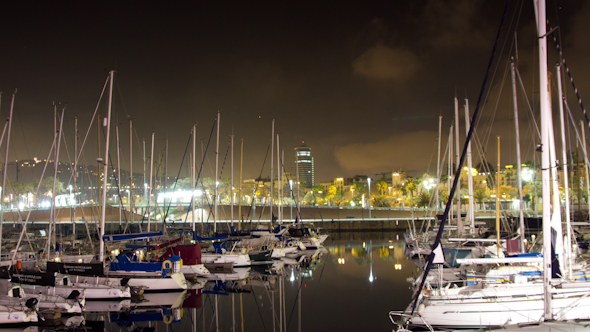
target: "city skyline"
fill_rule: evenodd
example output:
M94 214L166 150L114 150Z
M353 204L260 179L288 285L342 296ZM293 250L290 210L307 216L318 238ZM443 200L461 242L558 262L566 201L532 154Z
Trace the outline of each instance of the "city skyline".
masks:
M111 158L115 160L115 124L119 127L122 167L129 166L129 117L133 119L134 172L140 171L144 140L149 155L151 131L155 131L155 155L161 159L168 138L169 175L184 172L188 158L186 151L192 126L197 122L198 154L207 149L208 162L204 164L205 176L213 176L215 137L213 125L218 110L221 114L220 161L227 173L230 166L229 135L234 135L234 169L240 169L240 140L244 140L244 178L269 177L271 128L272 119L285 155L286 171L294 173L295 149L303 140L313 149L316 183L336 177L370 176L402 169L415 176L436 171L438 122L442 115L441 152L443 156L454 114L453 97L458 96L460 107L460 137L465 137L464 99L469 98L471 115L474 111L505 4L496 2L451 1L319 3L232 3L162 3L147 1L73 3L52 1L28 5L21 2L7 2L4 47L7 51L0 64L1 115L7 118L13 90L17 88L9 160L47 158L52 140L54 100L59 114L65 106L64 131L60 160L72 163L74 116L78 117L79 144L88 136L80 162L92 164L97 157L96 123L90 123L109 70L116 69L111 139ZM512 32L518 31L519 71L534 109L535 76L533 3L511 1L488 89L481 103L482 116L477 128L482 152L474 151L474 166L482 154L495 155L494 136L502 136L502 159L515 164L511 91L504 71L510 55L516 55ZM589 4L582 1L555 1L549 14L550 25L558 26L563 49L582 97L590 85L586 58ZM523 160L535 160L535 128L523 101L521 115ZM570 85L566 86L574 117L582 118ZM105 93L98 108L104 117L107 97ZM550 45L550 63L555 63L557 51Z

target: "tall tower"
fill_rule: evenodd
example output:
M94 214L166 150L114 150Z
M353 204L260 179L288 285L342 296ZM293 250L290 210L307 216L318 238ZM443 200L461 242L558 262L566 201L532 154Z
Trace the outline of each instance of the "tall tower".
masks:
M305 145L304 141L302 141L302 146L295 148L297 156L296 163L300 181L306 183L307 188L312 188L314 185L315 176L314 165L314 159L311 155L311 148Z

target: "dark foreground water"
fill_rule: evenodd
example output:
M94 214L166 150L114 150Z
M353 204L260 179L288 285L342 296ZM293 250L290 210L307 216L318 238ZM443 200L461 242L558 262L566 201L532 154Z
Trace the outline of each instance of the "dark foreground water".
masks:
M277 274L271 274L261 269L250 270L246 279L231 280L235 275L218 275L221 280L205 282L202 289L190 291L186 294L168 294L148 295L148 302L131 304L131 309L119 312L84 313L85 322L79 330L94 331L304 331L391 331L394 327L388 319L389 310L402 310L408 305L411 295L406 279L416 271L414 264L403 255L403 233L335 233L325 241L325 251L316 259L303 259L301 266L287 266ZM173 309L175 301L177 306L182 302L182 308Z

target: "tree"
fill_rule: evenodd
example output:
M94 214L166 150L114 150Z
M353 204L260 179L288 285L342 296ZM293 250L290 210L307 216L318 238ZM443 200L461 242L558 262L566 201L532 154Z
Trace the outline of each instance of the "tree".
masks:
M518 190L514 187L507 185L503 185L501 186L500 187L500 194L502 198L509 199L518 196Z
M351 189L352 193L351 201L357 204L360 202L360 198L362 195L364 191L364 184L360 182L356 182L352 185Z
M477 188L474 193L474 199L480 204L480 208L485 200L489 197L488 196L485 189L481 188Z
M425 192L424 192L420 194L418 203L417 204L418 207L428 207L428 206L430 202L431 195L429 193Z
M180 178L182 179L178 179L176 183L176 188L178 189L187 190L191 190L193 189L192 182L191 178Z
M406 187L407 191L409 192L412 197L414 197L414 192L415 192L417 188L417 184L415 180L413 179L409 181Z
M384 192L386 192L388 187L387 180L384 178L383 178L378 181L377 181L376 185L378 190L381 194L382 195L384 195Z
M317 201L317 199L316 195L314 195L313 191L309 191L311 192L306 193L302 200L302 203L305 205L315 205Z
M328 187L327 192L325 196L326 200L330 201L334 200L335 202L335 199L337 196L339 192L338 188L336 186L332 185Z
M448 191L445 189L441 189L443 188L439 189L439 200L443 202L446 205L448 201L449 197Z
M316 193L323 193L324 191L324 186L322 185L319 185L312 187L312 191Z
M54 179L53 177L49 177L41 181L39 192L40 194L50 196L52 192L53 188L53 183ZM59 195L65 193L65 190L64 183L57 179L55 182L55 195Z

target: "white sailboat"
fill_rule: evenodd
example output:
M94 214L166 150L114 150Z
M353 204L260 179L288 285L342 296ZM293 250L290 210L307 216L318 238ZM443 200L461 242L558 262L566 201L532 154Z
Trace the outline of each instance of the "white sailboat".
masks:
M553 136L553 126L549 100L547 72L547 43L545 0L534 0L539 40L539 55L542 152L543 218L543 281L531 280L524 276L513 276L511 282L503 283L481 283L471 286L430 289L422 282L412 304L403 312L391 312L389 318L402 317L407 325L425 327L431 329L438 327L445 328L465 328L500 327L551 321L590 320L590 282L576 282L568 278L558 257L562 260L566 255L562 244L559 200L552 198L560 194L556 187L555 160L555 146ZM440 239L448 211L448 205L433 249L434 253L440 248ZM426 270L429 271L432 264L440 262L435 255L430 257ZM465 148L460 164L462 165L465 153ZM471 138L471 128L467 141ZM456 186L456 181L453 187L452 195Z
M106 194L108 186L108 176L103 176L102 204L101 209L98 263L64 263L52 262L55 266L52 271L61 273L65 275L73 275L69 277L77 283L93 283L96 287L90 289L97 292L101 291L112 292L115 286L127 286L147 291L160 292L168 292L181 291L187 288L188 284L186 279L181 271L178 263L170 260L162 262L147 262L141 259L141 255L131 251L123 253L112 260L110 264L105 264L105 241L136 239L141 236L145 237L156 236L158 232L150 233L148 218L148 233L137 235L133 234L111 235L105 235L106 203ZM107 159L103 163L103 174L108 174L108 165L111 112L114 74L114 70L110 70L108 80L109 86L107 116L106 120L105 155ZM124 290L121 297L128 297Z

